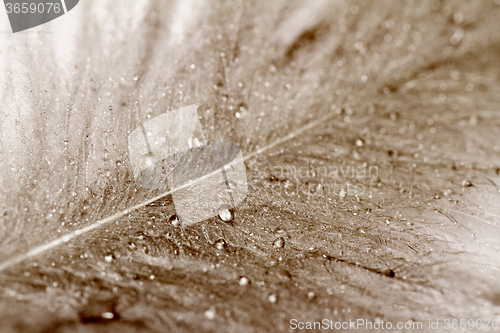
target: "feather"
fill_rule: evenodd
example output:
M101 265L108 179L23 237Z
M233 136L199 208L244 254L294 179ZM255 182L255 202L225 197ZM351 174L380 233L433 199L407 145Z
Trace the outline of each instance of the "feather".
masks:
M24 33L0 34L1 81L0 206L0 321L4 331L109 330L142 331L286 331L296 322L348 321L353 318L372 322L419 322L430 326L428 319L459 318L493 318L500 305L498 283L498 194L500 161L498 154L498 34L493 28L499 20L500 6L494 2L423 2L293 1L164 2L153 1L85 1L58 19ZM231 142L239 145L245 163L249 192L228 223L216 216L182 228L173 224L175 194L190 184L165 190L143 188L136 183L129 154L128 136L137 128L163 114L195 103L206 142ZM205 185L199 196L214 190Z

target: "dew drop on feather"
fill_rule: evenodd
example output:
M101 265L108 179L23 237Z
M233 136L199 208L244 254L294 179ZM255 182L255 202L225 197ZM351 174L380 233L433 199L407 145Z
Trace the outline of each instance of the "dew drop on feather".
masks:
M173 226L176 227L182 226L182 218L180 216L176 215L172 215L169 219L169 223Z
M241 277L239 281L239 285L241 286L245 286L249 284L249 279L246 277Z
M233 220L234 216L231 206L227 204L225 204L220 207L218 211L218 215L220 219L226 222L229 222Z
M222 239L219 239L214 243L215 247L219 250L223 250L226 246L227 248L227 244L225 240L221 238Z
M213 320L215 318L216 314L215 310L213 307L209 309L204 312L205 317L210 320Z
M285 244L285 241L283 237L278 237L280 238L275 239L273 243L273 247L276 249L283 248Z

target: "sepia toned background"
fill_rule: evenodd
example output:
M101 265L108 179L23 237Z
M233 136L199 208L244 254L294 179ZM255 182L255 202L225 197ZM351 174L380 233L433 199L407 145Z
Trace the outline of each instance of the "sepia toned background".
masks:
M500 65L500 2L494 1L104 1L85 1L58 19L29 31L11 34L6 12L0 9L0 269L0 332L269 332L290 331L290 320L309 321L362 319L397 322L455 319L500 319L499 255L500 239ZM128 159L128 135L140 124L159 115L195 103L207 141L237 142L246 159L249 192L229 223L215 217L184 228L169 223L175 210L169 195L53 247L49 244L163 193L136 186ZM376 176L319 174L320 166L342 170L377 166Z

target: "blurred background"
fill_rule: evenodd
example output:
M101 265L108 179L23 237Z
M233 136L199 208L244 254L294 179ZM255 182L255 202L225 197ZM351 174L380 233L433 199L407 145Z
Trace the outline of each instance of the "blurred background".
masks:
M216 217L183 230L169 224L169 217L175 213L169 196L61 246L2 270L0 317L6 331L108 330L145 331L153 330L288 331L290 318L366 318L408 321L461 316L499 318L498 274L500 159L499 77L500 1L212 1L85 1L55 21L12 35L5 11L0 10L0 264L7 263L34 249L162 193L135 185L128 157L128 135L141 123L168 111L196 103L206 140L236 142L246 156L317 120L328 119L312 129L247 161L250 194L229 225ZM321 179L314 175L280 177L263 171L268 166L298 167L303 166L378 166L376 178L350 179L346 174L335 180L345 189L348 180L364 187L363 194L297 192L288 196L276 190L275 184L320 188ZM28 316L12 315L21 308Z

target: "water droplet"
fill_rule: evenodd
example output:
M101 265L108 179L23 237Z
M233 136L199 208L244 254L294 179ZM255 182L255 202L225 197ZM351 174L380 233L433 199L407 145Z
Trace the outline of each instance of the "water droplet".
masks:
M227 248L227 244L225 240L221 238L222 239L218 239L214 244L214 246L219 250L223 250L226 246Z
M241 286L245 286L249 284L249 279L246 277L241 277L239 281L239 285Z
M276 303L277 299L277 296L273 294L271 296L270 294L268 298L269 302L274 303Z
M227 204L225 204L221 206L218 211L218 214L221 220L228 222L232 221L234 217L233 210L231 206Z
M356 146L361 147L362 147L364 143L362 139L357 139L356 142Z
M458 28L454 33L450 39L450 43L453 45L458 45L464 36L464 30L460 28Z
M111 263L113 261L114 257L113 255L106 255L104 258L105 261L109 263Z
M463 180L462 183L462 187L470 187L474 185L468 180Z
M315 297L315 293L312 291L311 290L308 294L309 299L310 298L314 298Z
M384 270L383 274L388 277L395 277L395 272L391 269L389 269L385 271Z
M215 309L216 308L212 307L211 308L205 311L204 314L207 319L212 320L214 319L216 314Z
M112 319L114 318L114 314L111 312L105 312L101 314L102 318L107 319Z
M282 248L284 247L285 243L285 241L283 237L278 237L280 238L275 239L273 243L273 247L277 249Z
M105 300L89 300L88 304L81 310L79 314L80 318L83 323L88 323L95 322L104 323L108 320L120 319L118 315L115 310L115 303L113 299L109 299Z
M182 218L180 216L176 215L172 215L169 220L170 224L176 227L182 226Z

